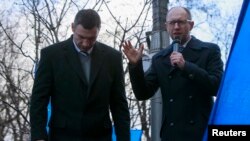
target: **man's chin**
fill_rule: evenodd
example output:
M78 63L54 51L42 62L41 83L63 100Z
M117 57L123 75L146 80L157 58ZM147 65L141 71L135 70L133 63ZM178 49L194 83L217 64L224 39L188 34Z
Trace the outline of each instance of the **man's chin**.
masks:
M81 47L81 50L87 51L93 47L91 46L89 47Z

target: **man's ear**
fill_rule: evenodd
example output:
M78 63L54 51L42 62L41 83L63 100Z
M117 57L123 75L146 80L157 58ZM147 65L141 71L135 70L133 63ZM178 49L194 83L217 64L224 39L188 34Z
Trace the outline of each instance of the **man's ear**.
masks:
M190 26L190 31L193 29L194 25L194 21L191 21L189 22Z

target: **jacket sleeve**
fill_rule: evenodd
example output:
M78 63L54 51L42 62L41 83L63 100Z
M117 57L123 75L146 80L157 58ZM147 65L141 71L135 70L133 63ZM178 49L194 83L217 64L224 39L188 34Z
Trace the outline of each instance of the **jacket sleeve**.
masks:
M31 133L31 140L34 141L40 139L47 140L48 138L46 129L47 121L47 108L50 96L50 94L52 83L52 74L48 58L42 49L41 54L41 58L39 62L39 65L36 72L35 73L35 78L31 97L30 108L30 113Z
M122 63L122 58L121 54L118 55L120 56L116 58L114 70L114 80L111 92L111 102L110 107L112 115L114 122L115 132L117 139L117 141L130 141L130 115L128 107L128 105L125 93L124 77L124 73Z
M135 65L129 64L129 68L130 80L132 85L133 91L135 95L138 100L146 100L153 96L158 88L159 86L156 72L154 64L154 58L153 56L152 63L152 64L148 70L147 70L144 75L142 60L137 64Z

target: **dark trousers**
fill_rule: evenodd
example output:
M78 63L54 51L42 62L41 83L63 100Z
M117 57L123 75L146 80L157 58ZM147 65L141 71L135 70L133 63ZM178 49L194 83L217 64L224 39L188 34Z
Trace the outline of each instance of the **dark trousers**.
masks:
M98 136L92 136L84 135L81 131L77 130L73 130L58 128L50 128L49 139L49 141L112 141L112 135L110 134Z

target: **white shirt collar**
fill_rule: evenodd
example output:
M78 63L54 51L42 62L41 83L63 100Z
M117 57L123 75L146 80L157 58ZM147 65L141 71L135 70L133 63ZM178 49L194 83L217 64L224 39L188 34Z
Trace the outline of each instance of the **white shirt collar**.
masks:
M76 44L74 40L73 39L74 46L77 52L82 52L78 46ZM93 47L91 47L87 52L88 54L92 54L91 53L93 49Z
M190 40L191 40L192 36L190 36L190 38L181 46L185 48Z

